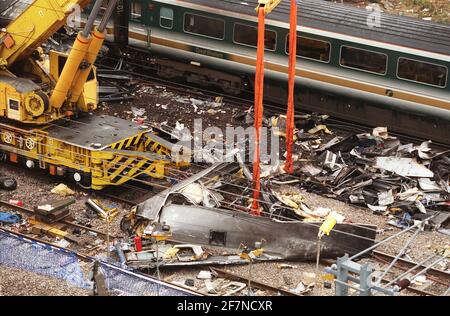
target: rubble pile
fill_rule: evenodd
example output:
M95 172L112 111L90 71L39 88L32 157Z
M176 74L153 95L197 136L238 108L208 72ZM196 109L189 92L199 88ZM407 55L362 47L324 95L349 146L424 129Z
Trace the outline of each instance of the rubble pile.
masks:
M401 227L407 227L416 220L422 220L438 212L443 213L431 223L437 230L450 217L449 206L450 188L449 184L450 174L450 151L433 148L433 144L429 141L416 145L411 143L402 144L398 138L388 135L386 128L375 128L372 133L357 134L344 137L337 136L326 142L322 141L320 134L300 131L297 135L298 139L296 145L300 147L303 154L302 161L298 166L295 173L301 180L302 186L309 191L346 202L367 207L374 212L389 215L393 218L392 224ZM440 230L448 234L448 229ZM281 177L289 179L290 175Z

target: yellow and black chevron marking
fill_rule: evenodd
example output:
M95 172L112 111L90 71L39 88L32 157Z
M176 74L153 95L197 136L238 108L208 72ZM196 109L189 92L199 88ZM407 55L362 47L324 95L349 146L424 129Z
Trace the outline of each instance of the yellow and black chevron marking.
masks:
M115 143L110 146L111 149L119 149L117 150L129 149L133 146L134 148L138 147L140 141L143 135L142 133L126 139L125 139L119 142Z
M168 148L162 144L149 137L146 137L145 144L145 148L148 148L149 150L150 151L161 155L170 156L172 152L170 148Z
M145 133L145 148L149 151L157 154L163 156L172 157L172 163L177 167L184 167L189 166L190 162L185 160L179 159L180 154L176 149L175 145L152 133Z
M171 161L162 159L159 156L152 153L146 152L127 150L108 149L100 151L93 151L91 160L92 164L96 166L99 172L92 172L92 187L99 188L111 185L120 185L130 180L142 175L146 175L156 178L163 178L165 173L165 166Z

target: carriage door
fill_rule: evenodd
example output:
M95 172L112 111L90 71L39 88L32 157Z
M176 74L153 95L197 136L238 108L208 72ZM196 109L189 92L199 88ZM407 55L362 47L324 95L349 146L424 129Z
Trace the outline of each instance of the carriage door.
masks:
M172 30L173 27L174 13L173 9L168 7L162 6L159 10L159 18L157 23L159 28L167 30Z
M149 24L149 18L150 14L149 12L150 6L149 1L143 0L130 0L130 26L132 25L135 27L130 31L134 33L134 39L138 41L140 45L144 42L147 47L150 47L150 43L151 35Z
M171 30L173 27L174 13L172 8L164 7L164 6L160 8L160 12L159 25L160 27L166 29Z
M129 0L118 0L116 6L114 14L114 42L120 47L124 47L128 46L129 42L129 33L130 5Z

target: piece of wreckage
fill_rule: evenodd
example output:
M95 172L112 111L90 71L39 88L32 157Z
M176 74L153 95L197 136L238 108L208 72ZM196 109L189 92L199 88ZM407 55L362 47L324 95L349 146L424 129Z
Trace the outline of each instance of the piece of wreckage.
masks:
M278 260L311 260L316 258L318 235L321 219L317 214L310 214L300 209L296 212L289 211L290 207L282 204L275 195L262 190L264 216L249 215L251 199L243 194L243 187L235 183L245 183L247 187L252 176L244 163L216 163L208 168L174 185L135 207L131 215L123 219L121 224L122 228L128 227L130 232L143 236L150 235L155 224L164 224L170 226L173 234L171 240L183 243L193 244L216 248L236 254L236 250L244 245L251 249L256 245L262 244L264 254L253 257L253 261ZM373 245L376 233L376 227L372 225L338 223L328 236L322 237L320 258L334 258L347 254L355 254ZM233 198L232 203L226 200L229 194ZM280 215L281 210L290 217ZM234 260L228 260L230 265ZM233 263L242 263L237 260ZM232 193L233 188L237 194Z
M357 134L344 137L336 136L327 141L323 140L327 137L317 134L311 135L310 131L297 134L299 140L296 144L302 148L304 163L293 172L300 180L300 184L310 192L314 192L325 196L354 204L367 206L372 211L385 214L394 217L389 223L400 228L408 227L416 220L422 220L438 212L441 213L427 224L432 228L448 234L450 221L449 203L450 193L450 151L433 148L429 140L418 145L410 144L402 144L398 138L388 135L387 128L383 127L377 127L370 133Z

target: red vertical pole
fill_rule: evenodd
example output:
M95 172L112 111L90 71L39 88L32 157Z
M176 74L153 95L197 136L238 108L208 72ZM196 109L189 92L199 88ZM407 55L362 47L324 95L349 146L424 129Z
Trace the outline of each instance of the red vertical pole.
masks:
M258 30L257 53L256 65L255 84L255 89L254 112L255 117L254 121L255 135L255 147L253 165L253 200L251 213L259 216L261 212L259 204L260 190L260 134L262 125L263 105L263 94L264 72L264 53L265 45L264 41L265 37L265 15L264 8L262 5L258 11Z
M284 169L287 173L293 173L293 160L292 155L293 143L294 121L294 90L295 82L296 62L297 38L296 34L297 22L297 5L296 0L291 0L290 15L290 22L289 45L289 66L288 89L288 102L286 118L286 160L285 164Z

